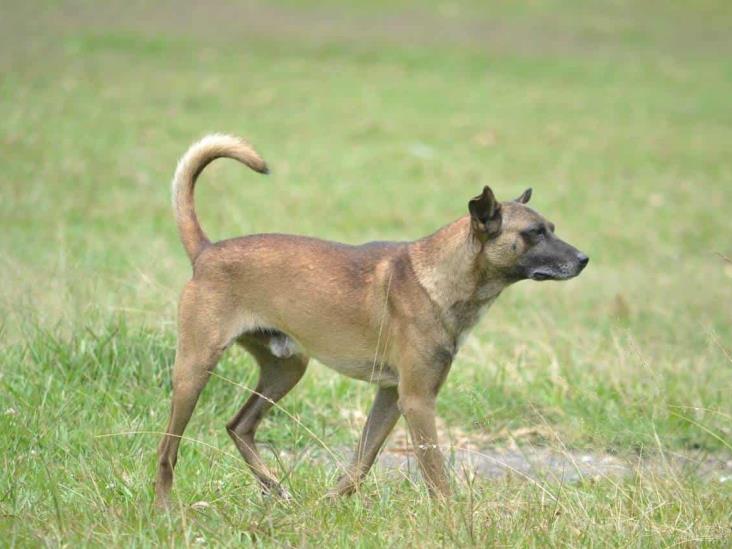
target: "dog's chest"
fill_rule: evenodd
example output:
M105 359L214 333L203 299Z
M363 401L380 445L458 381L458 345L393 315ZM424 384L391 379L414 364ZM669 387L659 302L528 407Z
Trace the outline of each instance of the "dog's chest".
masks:
M497 294L480 301L460 302L455 304L450 310L451 320L457 335L457 348L459 348L467 337L472 329L493 304L499 295Z

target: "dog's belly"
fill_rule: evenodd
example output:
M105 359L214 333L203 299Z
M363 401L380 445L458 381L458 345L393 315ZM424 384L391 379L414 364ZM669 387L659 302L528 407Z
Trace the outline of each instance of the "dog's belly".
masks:
M380 386L395 386L398 382L398 374L388 365L371 360L337 357L322 356L317 353L311 353L300 345L291 337L281 332L273 332L269 337L267 344L271 353L278 358L288 358L294 355L303 353L311 356L328 367L348 377L376 384Z
M385 387L397 385L399 378L397 372L387 365L370 360L344 359L314 356L316 359L328 367L348 377L376 384Z

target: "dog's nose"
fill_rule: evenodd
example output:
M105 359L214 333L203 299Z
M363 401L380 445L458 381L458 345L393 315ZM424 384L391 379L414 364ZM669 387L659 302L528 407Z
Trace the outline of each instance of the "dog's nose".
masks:
M589 257L586 255L580 252L577 258L581 268L583 268L587 265L589 261Z

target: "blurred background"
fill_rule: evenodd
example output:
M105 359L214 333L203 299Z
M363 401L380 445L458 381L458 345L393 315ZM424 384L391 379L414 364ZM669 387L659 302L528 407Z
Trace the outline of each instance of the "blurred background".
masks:
M440 402L445 421L496 441L592 448L633 455L647 448L713 454L732 450L730 425L732 262L732 5L729 1L446 1L106 2L30 0L0 3L0 360L6 456L24 455L50 445L58 452L46 477L31 459L4 458L15 479L7 479L5 504L14 517L33 504L40 517L55 515L44 493L49 480L89 476L126 486L129 493L102 490L98 500L127 514L147 492L156 437L94 439L94 456L82 467L75 456L84 456L90 439L98 434L163 428L166 415L177 295L191 271L173 223L168 186L176 163L190 143L209 132L229 132L249 139L272 166L267 179L225 160L209 167L196 190L199 217L210 238L219 239L255 232L289 232L355 243L376 239L416 239L467 212L467 201L488 183L504 201L533 186L532 206L556 223L558 234L587 252L592 262L580 278L564 284L520 284L505 293L462 350ZM340 412L344 402L364 412L372 390L315 367L288 403L290 412L330 440L349 445L357 431ZM229 448L221 425L239 406L241 390L214 380L190 428L212 445ZM231 353L221 364L222 375L253 384L254 366L240 353ZM269 440L300 448L312 441L281 417ZM187 472L191 499L202 476L232 474L217 468ZM200 447L187 450L189 463L209 455ZM89 503L66 492L58 497L82 508ZM63 530L52 521L42 535ZM58 409L58 424L45 422Z
M215 238L265 231L299 232L348 241L415 238L464 213L466 200L487 183L505 200L533 185L536 207L557 223L561 234L589 250L594 265L585 278L555 292L595 287L588 300L619 296L638 314L675 305L655 298L675 295L696 313L694 322L723 321L713 310L732 280L720 253L730 255L730 218L722 208L730 194L730 21L727 2L389 2L215 2L10 2L2 7L2 127L3 310L8 314L42 310L42 322L67 321L121 310L134 319L153 323L172 316L172 306L188 269L170 216L168 183L177 159L191 142L209 131L227 131L251 139L272 166L274 176L263 180L226 161L213 167L197 195L204 227Z

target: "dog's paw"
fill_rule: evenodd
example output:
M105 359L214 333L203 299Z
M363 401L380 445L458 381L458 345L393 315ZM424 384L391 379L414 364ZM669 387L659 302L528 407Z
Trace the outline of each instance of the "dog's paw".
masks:
M171 511L171 502L169 496L156 495L154 502L154 507L156 511L165 513Z
M285 487L278 483L270 483L272 484L262 485L262 496L270 498L275 499L282 502L289 503L295 499Z
M329 490L326 494L326 498L332 501L340 500L346 497L353 495L357 491L358 487L356 483L344 481L341 481L334 487Z

